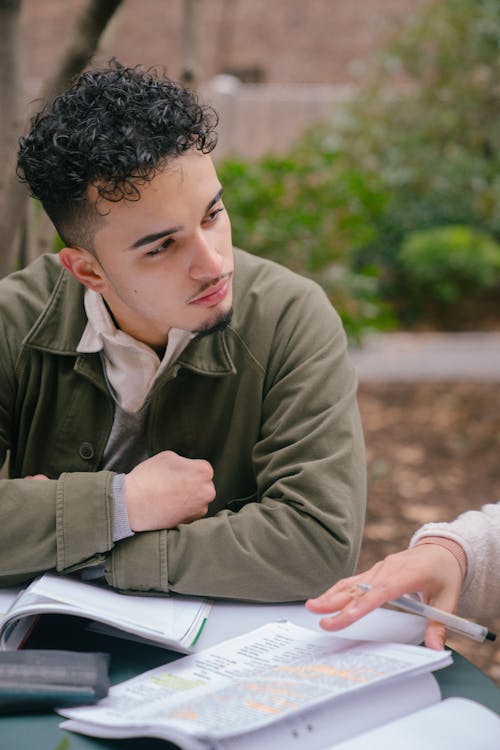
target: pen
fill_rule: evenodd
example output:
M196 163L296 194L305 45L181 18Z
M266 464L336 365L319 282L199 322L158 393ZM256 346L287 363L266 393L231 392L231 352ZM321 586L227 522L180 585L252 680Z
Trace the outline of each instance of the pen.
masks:
M484 626L472 622L468 620L423 603L415 599L408 595L404 595L391 601L387 602L403 610L414 613L444 624L448 629L482 643L485 639L494 641L497 635ZM357 583L357 587L364 591L368 591L372 588L369 584Z

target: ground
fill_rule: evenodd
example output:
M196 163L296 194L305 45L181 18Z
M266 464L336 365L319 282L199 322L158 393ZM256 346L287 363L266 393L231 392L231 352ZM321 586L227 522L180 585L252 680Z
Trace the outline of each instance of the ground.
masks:
M414 530L427 521L445 521L453 519L458 513L500 499L500 400L498 396L499 384L469 383L406 383L374 384L362 383L359 390L359 401L365 432L368 472L368 513L359 570L366 568L387 554L405 547ZM500 686L500 646L486 642L480 646L467 639L454 637L449 643L482 669ZM500 617L482 622L500 634Z

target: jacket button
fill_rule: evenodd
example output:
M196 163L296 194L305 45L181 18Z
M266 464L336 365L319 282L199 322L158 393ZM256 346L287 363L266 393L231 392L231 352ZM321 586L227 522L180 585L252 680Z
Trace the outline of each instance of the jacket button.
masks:
M83 442L79 449L79 454L81 458L85 460L91 460L94 456L94 449L91 443L87 442Z

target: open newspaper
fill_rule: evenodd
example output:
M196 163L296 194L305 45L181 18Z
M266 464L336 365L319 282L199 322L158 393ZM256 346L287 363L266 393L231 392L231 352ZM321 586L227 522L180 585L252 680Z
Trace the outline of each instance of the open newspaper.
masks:
M448 702L440 703L440 691L431 671L450 664L452 655L412 645L353 641L317 632L286 622L267 624L256 630L150 671L113 687L107 697L94 706L59 710L66 719L61 728L97 737L116 738L151 736L169 740L184 750L256 750L269 747L285 747L293 743L295 750L324 750L375 728L384 726L432 706L447 706ZM500 719L482 706L471 704L482 720L484 714L498 734ZM403 741L388 746L406 746ZM493 750L498 744L483 747Z
M33 581L26 589L13 594L0 623L0 650L10 650L20 648L27 638L41 615L56 614L78 616L112 627L113 632L135 637L183 653L189 653L204 627L211 606L207 600L176 597L148 596L134 596L117 593L108 586L95 583L86 583L74 578L47 573Z

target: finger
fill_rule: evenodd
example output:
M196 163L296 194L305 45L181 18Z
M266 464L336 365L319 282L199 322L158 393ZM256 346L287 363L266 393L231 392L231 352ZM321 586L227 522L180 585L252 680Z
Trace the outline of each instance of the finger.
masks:
M204 517L205 513L201 512L195 512L184 518L176 525L180 526L186 524L190 524Z
M445 647L446 633L446 627L441 623L433 621L428 621L425 634L425 645L429 648L437 650L441 650Z
M331 612L337 612L345 606L351 601L353 594L352 590L340 590L336 592L330 591L315 599L310 599L306 601L306 607L312 612L320 614L325 614Z
M353 596L340 612L332 617L328 618L323 618L320 622L321 627L328 630L338 630L348 626L366 615L386 602L387 598L383 591L375 589L365 592L360 591L359 594Z
M211 480L214 475L214 470L211 464L207 461L203 459L187 459L191 462L191 467L196 469L200 475L207 478Z
M339 581L329 589L317 597L308 599L306 603L308 609L315 612L322 613L337 611L339 607L339 601L344 599L349 600L355 595L359 595L362 591L356 587L356 583L367 576L360 574Z

